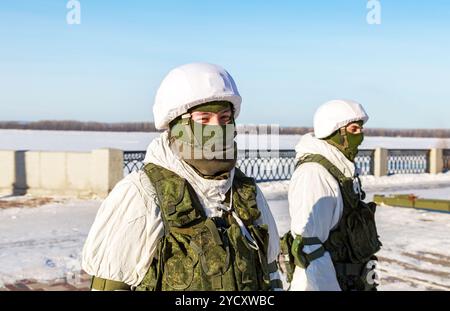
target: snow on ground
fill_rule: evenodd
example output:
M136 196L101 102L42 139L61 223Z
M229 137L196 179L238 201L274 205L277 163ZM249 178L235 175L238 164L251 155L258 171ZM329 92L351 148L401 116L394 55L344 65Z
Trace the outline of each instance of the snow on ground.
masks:
M450 186L450 172L435 175L433 174L410 174L386 176L381 177L367 176L362 176L361 180L363 188L366 192L381 192L385 193L391 191L394 189L400 192L408 192L409 189L435 189ZM289 187L289 181L277 181L275 182L265 182L259 183L259 186L265 194L267 198L273 200L282 199L286 198ZM371 198L369 195L367 199Z
M17 280L30 278L40 280L51 280L63 277L68 273L80 271L80 253L85 239L95 216L97 210L100 205L100 201L90 200L58 199L54 202L38 207L21 207L0 209L0 288L2 284L12 283ZM12 202L22 200L22 198L0 198L2 203L8 201Z
M379 206L376 214L378 230L383 246L382 250L378 253L382 281L381 290L450 290L450 241L449 237L450 227L450 214L395 207ZM288 231L290 223L287 200L279 196L268 201L277 223L280 235ZM407 193L415 193L427 198L450 199L450 187L438 189L422 189L418 190L410 189ZM394 192L380 192L380 194L389 194ZM369 198L375 193L368 193Z
M412 290L450 290L450 241L449 237L450 227L450 214L439 213L405 208L398 208L382 206L378 208L377 214L378 228L383 247L379 253L381 276L386 282L382 289L387 290L407 289ZM450 199L450 188L446 188L447 194L446 199ZM429 190L428 196L433 197L433 191Z
M158 136L160 133L125 132L98 132L68 131L8 130L0 129L0 150L27 150L50 151L88 151L99 148L114 148L131 151L142 151L146 149L151 140ZM386 137L366 137L361 149L373 149L380 147L391 149L413 149L450 148L450 139L428 138L408 138ZM247 135L239 134L237 140L239 149L294 149L301 137L300 135L283 135L279 136L261 135Z
M42 281L55 279L80 270L80 255L83 244L101 201L97 200L82 200L66 198L52 198L39 207L33 207L34 204L25 204L33 198L27 197L0 198L0 288L3 283L11 283L17 280L31 278ZM450 228L450 214L382 206L377 209L377 218L379 233L384 246L379 254L382 279L381 290L450 290L450 242L448 235ZM376 193L387 194L395 192L412 193L428 198L450 199L450 173L434 176L424 175L389 177L367 181L368 199ZM260 183L261 190L265 193L281 234L289 229L290 220L287 199L287 182ZM26 207L10 207L16 205Z
M450 290L450 213L444 213L385 206L379 206L376 213L379 234L383 247L379 254L382 283L381 290ZM378 178L371 177L363 178L364 188L367 192L367 199L371 200L375 194L411 193L424 198L450 200L450 173L436 175L402 175ZM288 231L291 220L289 216L287 198L288 182L270 182L259 184L268 201L277 223L280 236Z

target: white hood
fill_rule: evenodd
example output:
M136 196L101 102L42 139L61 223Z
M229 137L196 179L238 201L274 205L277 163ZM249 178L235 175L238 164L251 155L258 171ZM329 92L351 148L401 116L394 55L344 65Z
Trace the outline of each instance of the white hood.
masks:
M198 195L208 217L216 216L217 210L217 206L222 204L225 199L226 194L231 188L234 176L234 168L230 173L230 178L223 180L216 180L206 179L201 176L190 166L176 155L174 154L169 145L168 131L166 131L153 140L148 147L146 155L144 160L144 164L151 163L155 164L172 171L188 181Z
M354 177L355 173L355 167L354 163L347 159L343 153L340 150L323 140L316 138L312 132L303 136L300 140L295 149L297 153L296 158L297 160L302 157L308 154L319 154L325 157L330 161L342 172L348 177Z

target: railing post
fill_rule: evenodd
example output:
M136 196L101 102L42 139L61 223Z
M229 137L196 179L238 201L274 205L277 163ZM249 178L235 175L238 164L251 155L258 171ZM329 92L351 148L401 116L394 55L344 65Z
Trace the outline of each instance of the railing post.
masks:
M16 162L15 151L0 150L0 193L5 194L9 194L7 195L13 194L14 190L14 186L16 181Z
M438 174L443 172L444 168L443 149L434 148L430 150L430 157L429 162L430 160L429 166L430 170L430 174Z
M388 150L383 148L377 148L374 153L374 176L379 177L388 175Z
M97 149L92 151L91 170L91 181L94 192L100 196L106 196L112 189L123 177L123 151L115 149Z

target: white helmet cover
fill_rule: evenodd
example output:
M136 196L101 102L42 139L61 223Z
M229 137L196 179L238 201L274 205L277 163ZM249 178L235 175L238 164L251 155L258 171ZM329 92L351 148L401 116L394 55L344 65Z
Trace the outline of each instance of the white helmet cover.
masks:
M170 71L161 83L155 97L155 102L153 108L155 127L160 130L169 128L169 123L186 112L191 108L207 102L216 101L228 101L232 103L234 107L234 118L238 117L242 100L234 81L230 74L220 66L206 63L191 63L176 68Z
M352 122L363 121L364 125L369 119L369 117L361 104L351 100L332 100L327 102L318 108L314 116L314 128L315 136L320 139L326 138L342 127L347 125Z

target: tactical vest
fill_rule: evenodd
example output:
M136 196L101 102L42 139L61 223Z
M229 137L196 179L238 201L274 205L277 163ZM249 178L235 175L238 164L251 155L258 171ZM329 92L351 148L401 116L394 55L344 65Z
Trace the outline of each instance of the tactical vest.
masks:
M233 209L242 221L257 245L252 245L243 234L239 225L230 212L224 212L223 217L210 218L206 217L202 206L193 188L187 181L171 171L150 163L143 168L156 191L164 224L164 237L159 240L157 252L145 277L136 290L192 291L215 290L235 291L248 290L270 290L269 266L267 262L267 254L269 239L267 225L254 225L255 221L260 217L260 212L257 207L256 196L256 185L253 179L245 176L240 170L236 169L233 183L232 200Z
M375 290L377 285L370 281L370 273L376 267L371 263L376 260L375 253L379 251L382 245L378 238L375 220L376 203L371 203L367 204L363 202L365 195L361 189L358 194L355 190L354 179L346 177L340 170L327 159L321 155L317 154L312 154L301 159L297 164L296 168L305 163L317 163L323 166L338 181L344 204L342 217L336 227L330 233L328 239L324 242L322 247L310 254L305 254L302 248L306 245L313 245L322 244L320 240L316 237L308 238L300 238L292 241L292 250L294 259L297 265L306 268L309 262L322 256L325 250L329 252L337 274L337 279L342 290ZM360 184L358 179L359 189Z

